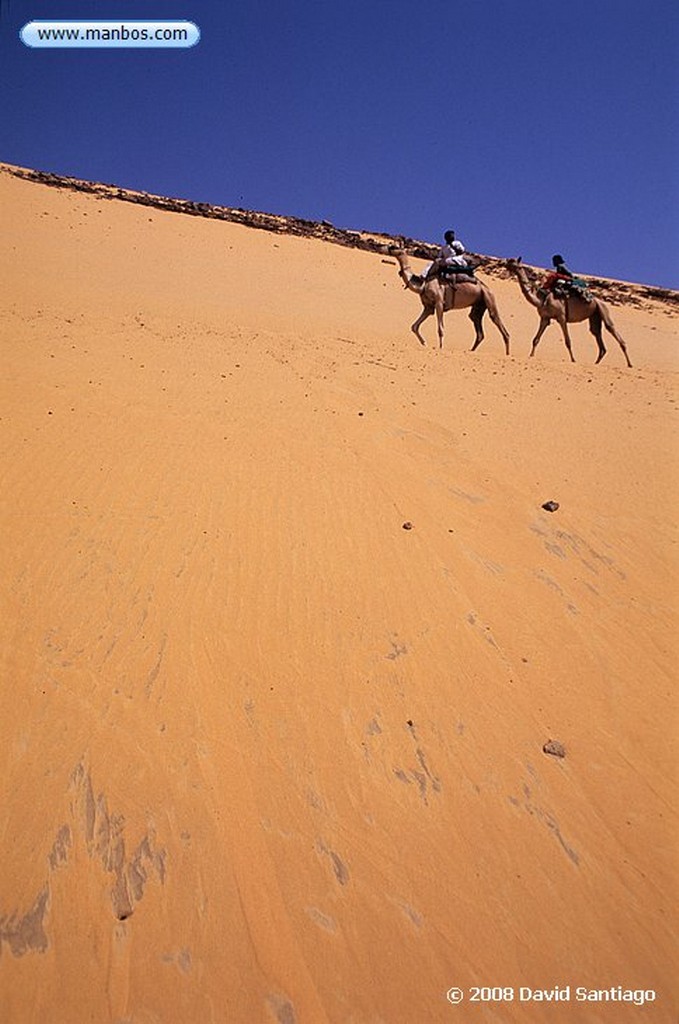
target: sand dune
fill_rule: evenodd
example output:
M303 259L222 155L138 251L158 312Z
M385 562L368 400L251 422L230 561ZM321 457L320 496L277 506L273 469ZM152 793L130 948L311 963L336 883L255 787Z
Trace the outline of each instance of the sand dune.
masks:
M676 560L675 556L677 305L628 286L636 304L611 306L635 366L628 371L615 344L599 367L587 326L573 328L577 365L571 365L555 326L528 362L537 317L512 280L487 273L513 340L509 359L492 324L478 353L466 314L448 314L445 351L419 346L407 328L419 311L418 297L403 290L392 262L376 253L24 181L2 174L2 581L0 1018L8 1024L223 1024L390 1024L675 1021L678 995L670 967L676 942ZM575 1001L576 988L656 990L653 1003ZM513 1001L469 1004L471 986L514 987ZM570 1002L519 1001L519 990L570 986ZM464 1009L445 1000L451 985L466 990ZM565 758L542 751L549 739L564 745Z

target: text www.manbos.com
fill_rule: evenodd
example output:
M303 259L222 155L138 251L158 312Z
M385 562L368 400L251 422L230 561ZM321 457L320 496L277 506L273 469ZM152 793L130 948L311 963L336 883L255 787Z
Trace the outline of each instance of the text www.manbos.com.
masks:
M196 25L190 21L171 22L167 21L147 22L92 22L35 21L27 23L21 30L20 37L28 47L150 47L191 47L199 41L200 33Z

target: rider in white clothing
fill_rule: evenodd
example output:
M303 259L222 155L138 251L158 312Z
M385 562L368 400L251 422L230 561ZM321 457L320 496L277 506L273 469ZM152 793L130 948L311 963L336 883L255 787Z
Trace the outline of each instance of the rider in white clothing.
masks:
M463 244L455 238L454 231L447 231L444 236L446 244L440 249L435 260L425 271L423 275L426 279L434 276L445 267L456 268L456 272L463 273L473 273L464 255L466 250Z

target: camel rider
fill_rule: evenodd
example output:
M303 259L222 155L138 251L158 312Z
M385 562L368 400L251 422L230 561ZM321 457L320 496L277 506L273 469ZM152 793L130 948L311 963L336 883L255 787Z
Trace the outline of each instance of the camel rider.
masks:
M474 268L470 266L464 255L465 247L460 241L456 240L454 231L450 230L444 234L445 245L439 251L434 261L423 275L428 279L438 276L444 278L448 277L453 274L463 274L474 277Z
M543 282L542 289L546 298L551 293L558 297L565 297L572 295L587 299L591 297L587 289L586 281L574 276L572 272L566 267L563 256L557 254L552 257L552 262L554 269Z
M453 251L453 255L445 259L441 268L441 275L445 277L451 274L463 274L474 277L474 268L470 264L465 255L465 246L459 241L453 241L450 247Z

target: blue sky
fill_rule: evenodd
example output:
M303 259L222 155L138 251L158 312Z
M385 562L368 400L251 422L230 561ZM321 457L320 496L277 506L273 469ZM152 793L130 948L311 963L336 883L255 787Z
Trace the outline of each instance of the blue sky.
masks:
M470 250L547 265L556 251L577 271L679 288L679 4L674 0L570 0L555 5L543 0L430 0L425 4L395 0L242 0L237 4L222 0L2 0L0 30L0 161L192 199L330 221L342 227L382 230L435 241L451 226ZM201 28L201 42L191 50L30 50L17 38L20 27L30 19L191 19Z

